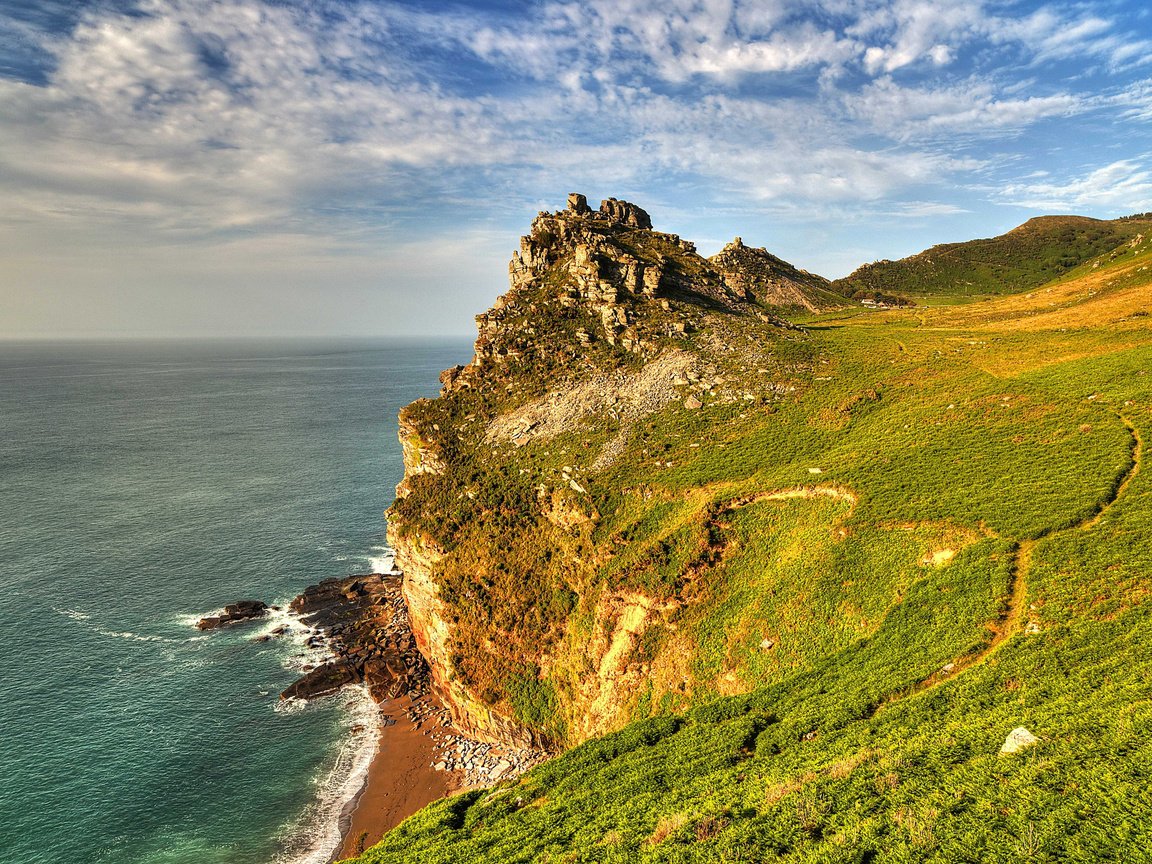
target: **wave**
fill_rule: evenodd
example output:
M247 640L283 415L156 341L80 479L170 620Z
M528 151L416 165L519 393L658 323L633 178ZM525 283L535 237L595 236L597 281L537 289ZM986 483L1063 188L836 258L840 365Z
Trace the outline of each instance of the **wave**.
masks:
M174 638L151 634L143 634L130 631L123 631L111 630L92 622L90 614L73 609L54 609L54 611L82 625L92 632L102 636L140 642L155 642L169 644L181 644L200 641L208 637L205 635L181 638Z
M224 614L224 607L219 607L203 613L186 613L175 616L175 623L182 627L195 628L201 619L207 617L216 617Z
M281 849L273 864L327 864L334 859L342 843L347 820L364 787L372 761L377 751L382 726L379 709L364 686L344 688L336 698L344 699L344 720L347 730L332 764L315 778L316 795L299 819L286 826L278 837ZM293 712L305 709L308 704L300 700L284 700L281 705L300 702L299 706L282 709Z
M393 549L387 546L378 546L371 549L367 559L372 573L389 574L397 573L395 562L395 553Z
M280 850L273 859L273 864L330 864L342 845L348 821L367 780L369 769L378 747L383 723L379 708L364 685L343 687L337 694L318 700L279 699L271 707L276 714L294 714L341 700L343 727L339 747L330 764L315 777L316 793L299 818L284 826L276 837ZM288 602L275 602L266 615L252 622L257 627L244 630L246 638L260 640L269 637L285 648L281 662L284 667L300 674L336 657L325 633L304 623ZM370 559L374 572L393 572L392 551L384 547L380 556ZM195 626L203 615L185 615L180 619L189 626ZM230 627L213 633L229 632Z

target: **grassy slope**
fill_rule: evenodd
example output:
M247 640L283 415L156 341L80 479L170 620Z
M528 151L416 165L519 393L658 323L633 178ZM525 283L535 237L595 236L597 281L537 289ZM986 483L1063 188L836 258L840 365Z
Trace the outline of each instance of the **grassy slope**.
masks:
M849 295L859 291L877 291L923 298L979 297L1023 292L1049 282L1097 256L1121 247L1139 233L1149 233L1152 221L1105 221L1073 216L1038 217L1001 236L939 246L898 261L881 261L863 266L852 274L833 283L834 288Z
M1152 860L1151 743L1146 735L1152 716L1152 607L1145 602L1152 584L1152 475L1142 469L1143 441L1152 440L1152 332L1146 318L1150 248L1137 247L1077 270L1034 294L957 308L855 315L815 326L809 338L773 344L776 366L746 376L788 374L797 390L778 400L685 412L675 405L634 431L626 459L590 481L602 522L574 551L621 548L576 578L688 599L674 619L650 629L640 650L651 655L654 690L635 699L633 726L574 749L513 783L434 804L391 833L362 861L1049 861ZM996 755L1008 731L1023 724L1042 742L1017 756ZM770 497L774 491L802 488L840 489L856 497Z

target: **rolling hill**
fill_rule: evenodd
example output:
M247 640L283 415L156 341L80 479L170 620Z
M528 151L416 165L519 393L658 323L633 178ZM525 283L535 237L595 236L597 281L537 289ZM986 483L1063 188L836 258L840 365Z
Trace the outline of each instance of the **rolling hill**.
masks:
M883 260L862 266L850 275L831 284L834 289L849 296L870 292L925 298L961 297L975 298L1024 292L1054 280L1087 261L1122 247L1138 235L1152 231L1152 220L1137 218L1106 221L1076 216L1046 216L1035 218L998 237L940 245L898 261Z

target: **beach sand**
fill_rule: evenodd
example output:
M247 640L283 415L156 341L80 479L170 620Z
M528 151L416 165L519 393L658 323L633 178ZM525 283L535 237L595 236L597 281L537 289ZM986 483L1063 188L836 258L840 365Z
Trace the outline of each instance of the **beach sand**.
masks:
M394 722L382 730L378 749L369 770L365 786L353 804L347 824L342 826L344 839L337 860L353 856L378 842L386 832L426 805L450 794L459 787L463 778L452 772L435 770L432 766L437 759L434 739L425 733L432 720L424 720L421 729L409 718L408 711L411 701L407 696L384 703L381 707L385 715Z

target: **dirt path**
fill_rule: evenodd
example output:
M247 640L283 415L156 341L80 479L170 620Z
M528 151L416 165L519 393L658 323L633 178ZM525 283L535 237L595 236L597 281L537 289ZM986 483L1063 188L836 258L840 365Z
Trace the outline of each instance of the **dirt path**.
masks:
M988 625L995 635L980 653L959 658L916 684L885 697L872 713L872 717L886 705L931 689L987 662L1009 638L1026 632L1026 606L1028 590L1028 579L1037 540L1029 539L1017 543L1011 573L1011 585L1008 605L995 624ZM1129 431L1131 438L1131 465L1109 498L1100 504L1094 513L1074 525L1045 535L1049 538L1076 531L1092 530L1126 491L1141 469L1143 460L1143 440L1138 430L1124 414L1117 411L1116 415Z
M1132 441L1132 448L1131 453L1132 463L1128 472L1116 489L1111 498L1100 507L1095 515L1076 527L1086 530L1095 527L1113 504L1126 492L1132 481L1141 470L1143 459L1143 440L1137 428L1133 425L1128 417L1121 412L1115 412L1117 416L1129 431Z
M765 501L775 501L825 497L845 501L854 506L858 502L855 494L843 488L832 486L804 486L764 493L758 493L734 499L726 503L722 512L729 511Z

